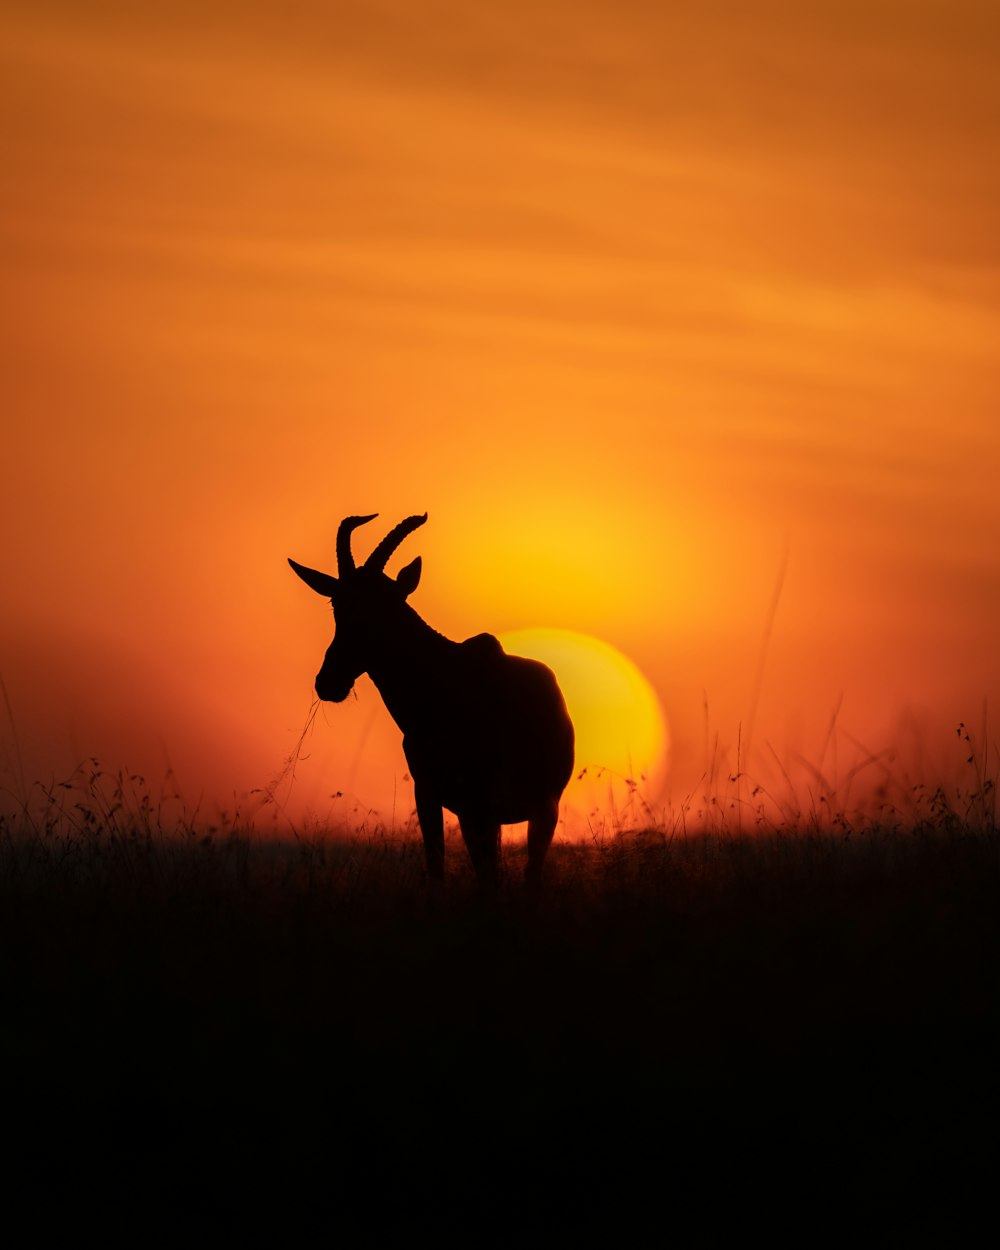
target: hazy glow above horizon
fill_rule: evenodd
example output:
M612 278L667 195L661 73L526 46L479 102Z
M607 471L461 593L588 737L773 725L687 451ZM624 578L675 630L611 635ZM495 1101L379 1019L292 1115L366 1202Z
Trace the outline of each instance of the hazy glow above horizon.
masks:
M735 773L737 744L752 717L754 776L799 757L848 774L858 755L891 746L901 778L952 750L955 724L989 719L1000 704L1000 495L997 491L1000 312L1000 11L974 0L736 4L515 0L493 11L456 2L302 3L291 16L253 6L15 0L2 16L3 321L0 663L28 776L53 776L93 753L153 775L169 761L186 790L227 804L277 773L300 735L331 622L289 574L285 557L331 568L336 524L347 513L431 514L405 553L425 559L414 607L452 638L546 624L598 637L635 660L671 721L670 792L687 796L707 775ZM319 717L290 802L305 810L350 787L361 809L384 809L406 789L398 737L367 687L356 704ZM16 772L11 734L0 734L0 789ZM789 559L772 630L763 636L784 552Z

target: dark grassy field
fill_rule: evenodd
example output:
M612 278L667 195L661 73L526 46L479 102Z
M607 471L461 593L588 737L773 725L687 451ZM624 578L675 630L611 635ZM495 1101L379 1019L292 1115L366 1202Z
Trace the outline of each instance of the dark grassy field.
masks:
M836 1236L961 1239L992 1206L997 1184L1000 1011L1000 846L995 829L942 818L903 827L674 835L651 832L554 847L545 894L533 906L519 885L523 849L506 851L507 883L493 903L477 896L459 840L449 841L449 883L440 895L426 891L420 846L412 837L266 842L248 833L163 832L149 804L127 815L64 805L50 819L15 816L0 827L0 973L3 989L0 1073L7 1160L2 1172L5 1210L26 1209L36 1239L50 1229L100 1229L104 1239L134 1242L150 1229L224 1236L266 1228L341 1245L402 1245L427 1235L441 1245L710 1244L740 1236L809 1244Z

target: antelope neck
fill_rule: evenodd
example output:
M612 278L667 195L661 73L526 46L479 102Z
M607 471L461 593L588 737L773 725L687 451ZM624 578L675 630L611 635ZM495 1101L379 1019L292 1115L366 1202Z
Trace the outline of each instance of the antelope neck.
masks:
M414 612L405 629L400 631L390 643L384 644L379 653L368 666L368 673L397 725L405 733L417 722L426 717L426 709L437 684L440 666L459 645L436 631Z

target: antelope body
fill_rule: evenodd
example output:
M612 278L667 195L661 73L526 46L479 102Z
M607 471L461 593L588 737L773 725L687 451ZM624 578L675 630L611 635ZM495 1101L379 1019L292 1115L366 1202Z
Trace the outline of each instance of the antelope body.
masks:
M405 519L382 540L362 567L356 567L349 544L352 531L377 515L343 519L337 534L338 577L289 562L294 571L316 592L332 600L337 628L314 685L320 699L341 703L361 674L367 671L403 735L403 748L411 776L430 878L444 878L443 808L455 813L478 878L488 885L496 881L501 825L528 821L528 881L536 884L557 823L559 799L573 771L574 731L553 672L540 662L506 654L497 638L485 633L457 643L430 628L406 601L419 582L422 564L419 557L390 579L383 570L388 559L405 537L427 520L426 514Z

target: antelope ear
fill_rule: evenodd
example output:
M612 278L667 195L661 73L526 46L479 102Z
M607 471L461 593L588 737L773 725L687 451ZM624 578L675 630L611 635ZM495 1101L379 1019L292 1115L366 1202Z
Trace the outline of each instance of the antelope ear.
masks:
M332 576L301 565L289 558L288 562L296 574L312 589L325 597L332 599L336 596L339 584L336 578Z
M419 556L397 573L396 583L402 592L405 600L416 588L420 580L422 565Z

